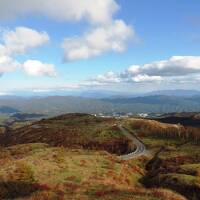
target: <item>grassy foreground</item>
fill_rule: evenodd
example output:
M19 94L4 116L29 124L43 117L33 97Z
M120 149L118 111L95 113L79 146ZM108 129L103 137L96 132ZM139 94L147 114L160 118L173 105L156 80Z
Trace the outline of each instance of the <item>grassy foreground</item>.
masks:
M137 200L183 200L184 198L176 194L166 190L154 189L144 189L139 180L144 174L142 167L145 158L141 158L134 162L127 162L119 160L117 157L105 152L98 151L91 151L70 149L59 147L51 147L45 144L36 143L34 144L29 144L19 145L1 149L0 154L0 162L1 166L0 171L0 195L1 199L19 199L42 200L67 199L94 200L92 199L107 200L111 199L124 200L132 199Z
M144 119L141 127L132 119L119 120L111 118L105 119L83 114L70 114L48 119L44 119L34 123L23 126L15 126L6 134L2 132L0 140L2 145L0 149L0 199L33 200L142 200L187 200L180 193L186 196L183 190L188 188L195 192L199 186L198 181L199 171L198 158L199 150L198 146L191 143L183 144L179 139L160 137L160 134L155 135L152 128L147 126ZM117 154L129 153L130 149L130 142L121 132L118 128L117 124L123 124L134 132L138 132L138 136L143 140L149 151L146 155L130 161L123 161L118 158ZM159 124L158 132L162 126L167 130L163 124ZM155 156L153 155L160 151L159 155ZM184 184L184 188L179 186Z

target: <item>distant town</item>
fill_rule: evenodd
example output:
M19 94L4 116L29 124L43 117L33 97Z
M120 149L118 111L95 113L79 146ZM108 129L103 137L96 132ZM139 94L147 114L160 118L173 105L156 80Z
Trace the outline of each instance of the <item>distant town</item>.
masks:
M163 114L157 113L131 113L133 112L125 113L120 113L115 112L111 113L104 113L92 114L97 117L108 118L112 117L120 119L121 118L137 117L142 118L154 118L159 117Z

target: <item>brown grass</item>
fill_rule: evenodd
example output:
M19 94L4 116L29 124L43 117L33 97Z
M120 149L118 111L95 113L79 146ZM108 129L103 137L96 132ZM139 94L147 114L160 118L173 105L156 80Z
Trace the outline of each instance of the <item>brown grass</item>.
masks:
M179 139L182 141L191 141L197 144L199 144L200 142L200 128L190 127L185 127L179 124L170 124L162 123L152 120L137 119L133 119L126 122L131 129L135 129L139 131L141 137L142 136L151 136L159 138L166 138Z

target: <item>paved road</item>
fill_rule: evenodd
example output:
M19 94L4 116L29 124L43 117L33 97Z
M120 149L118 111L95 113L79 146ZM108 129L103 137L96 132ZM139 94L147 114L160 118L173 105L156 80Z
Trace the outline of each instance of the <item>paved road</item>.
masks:
M121 125L119 125L119 128L125 136L131 140L132 140L132 141L136 147L136 150L135 151L125 155L121 155L120 158L123 160L128 160L136 158L139 156L144 155L146 151L146 149L144 145L137 137L132 134L126 129Z

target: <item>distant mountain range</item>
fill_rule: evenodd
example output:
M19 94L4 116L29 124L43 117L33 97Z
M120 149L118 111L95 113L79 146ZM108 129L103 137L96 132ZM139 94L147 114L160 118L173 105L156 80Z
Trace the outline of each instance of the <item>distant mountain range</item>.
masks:
M11 114L20 112L20 111L14 108L7 106L1 106L0 109L0 113L7 114Z
M126 92L108 91L97 91L93 90L85 91L81 93L77 93L76 96L88 97L97 98L108 98L125 97L132 97L149 96L161 95L168 96L188 96L200 96L200 91L196 90L185 90L180 89L176 90L163 90L155 91L144 93L134 93L130 91L131 92Z
M9 99L13 98L14 99L18 99L21 97L25 98L40 97L59 96L65 96L82 97L93 98L97 99L108 98L129 98L134 97L153 96L157 95L172 96L176 96L180 97L182 96L186 97L191 96L200 96L200 91L196 90L185 90L180 89L176 90L162 90L143 93L139 93L130 91L128 92L115 91L101 90L87 90L75 91L77 90L71 91L55 91L45 91L47 92L41 91L36 92L24 91L17 91L10 94L12 95L0 96L0 99Z
M10 98L23 97L29 98L32 97L39 97L58 96L68 96L79 97L98 98L104 98L121 97L133 97L143 95L143 94L127 92L112 91L104 90L83 90L65 91L57 90L59 91L54 90L52 91L37 91L33 92L29 91L18 91L10 93L10 95L0 96L0 99Z
M100 98L99 96L95 98L88 97L72 96L60 96L38 97L23 97L5 96L0 98L0 113L13 113L17 112L28 113L36 113L48 115L57 115L59 114L76 112L81 113L107 113L107 114L116 112L119 113L126 113L130 112L135 113L160 113L183 112L195 112L200 111L200 93L197 91L175 90L177 91L159 91L139 96L112 96Z
M194 90L182 90L178 89L180 90L163 90L150 92L145 94L146 96L159 95L174 96L180 96L178 97L185 96L200 96L200 91Z

